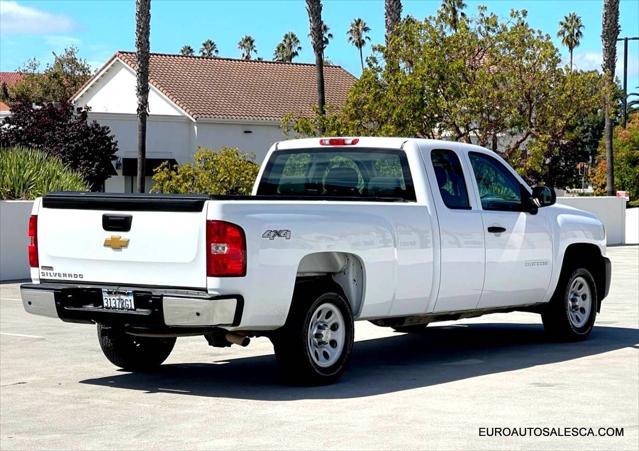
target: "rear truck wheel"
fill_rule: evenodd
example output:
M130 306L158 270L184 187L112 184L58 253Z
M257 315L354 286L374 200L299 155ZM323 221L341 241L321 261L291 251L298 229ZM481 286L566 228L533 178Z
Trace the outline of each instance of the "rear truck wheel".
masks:
M560 277L558 286L551 300L542 314L542 319L546 332L555 338L566 341L574 341L586 339L593 328L596 316L598 302L596 284L591 273L586 268L577 268L568 271Z
M397 332L404 333L419 333L424 332L426 328L428 325L428 323L423 323L421 324L409 325L405 326L401 326L393 327L393 330Z
M301 285L296 288L291 308L285 326L272 337L277 361L284 378L291 383L303 385L320 385L333 383L341 376L350 360L354 338L353 311L338 287L325 288Z
M176 337L163 338L147 337L141 337L129 335L120 329L98 324L97 329L98 337L101 348L108 360L116 366L129 371L150 371L155 369L161 365L169 356L176 342Z

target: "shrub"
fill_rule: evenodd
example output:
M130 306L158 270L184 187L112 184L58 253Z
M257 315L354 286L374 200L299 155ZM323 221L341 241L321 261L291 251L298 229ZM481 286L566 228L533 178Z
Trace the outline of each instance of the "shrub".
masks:
M86 182L95 190L100 189L108 177L116 174L111 162L116 158L117 144L109 128L87 120L87 112L82 110L75 112L73 106L67 103L54 104L50 103L35 106L28 102L18 102L11 105L11 115L5 119L0 127L0 147L25 147L43 151L50 155L59 157L66 165L82 174Z
M166 162L156 169L153 177L154 185L150 192L177 193L199 193L213 195L223 195L230 194L249 195L260 167L255 163L253 155L242 152L236 148L223 147L217 152L200 146L194 157L194 162L172 167Z
M87 191L88 187L82 176L68 167L58 158L33 149L15 147L7 149L0 149L0 199L6 200L17 199L33 199L53 191Z

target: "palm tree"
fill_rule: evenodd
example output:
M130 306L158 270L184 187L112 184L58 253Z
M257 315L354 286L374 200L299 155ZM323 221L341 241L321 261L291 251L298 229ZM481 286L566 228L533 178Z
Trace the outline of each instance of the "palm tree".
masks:
M180 54L184 56L194 56L194 49L189 45L184 45L180 50Z
M137 191L142 194L145 190L145 170L146 148L146 136L148 109L149 81L150 39L150 0L136 0L136 25L135 38L137 55L136 88L137 101L138 133L137 176Z
M330 31L329 27L325 24L327 23L322 23L323 46L325 50L332 38L333 40L333 35Z
M306 0L307 7L307 11L309 18L310 35L313 49L315 54L316 77L317 83L318 107L318 113L322 118L325 114L325 91L323 67L324 65L324 57L323 55L324 49L328 43L328 38L323 35L324 27L328 32L328 27L323 23L321 15L322 9L322 5L321 0ZM319 133L323 133L323 127L320 121Z
M459 24L460 19L466 18L466 14L462 11L466 6L463 0L442 0L442 4L440 8L440 13L443 17L445 21L450 27L453 31L457 31Z
M388 40L390 35L399 23L401 19L402 5L400 0L385 0L385 17L386 39L386 43L388 47Z
M605 107L605 124L604 133L606 154L607 170L607 193L610 197L615 195L614 174L613 145L612 108L613 101L612 97L612 93L614 89L614 76L616 61L616 42L620 31L619 22L619 0L604 0L602 24L603 70L605 78L606 86L605 92L606 96Z
M204 57L213 57L217 56L219 52L217 46L214 41L210 40L212 39L208 39L202 43L202 47L200 49L200 55Z
M274 60L284 62L292 62L294 58L298 56L302 48L299 40L295 33L289 32L283 36L283 40L276 47L274 54Z
M243 36L237 45L240 50L242 50L242 59L248 60L252 60L252 54L257 52L254 38L248 35Z
M562 44L566 46L569 50L570 60L570 69L572 72L573 62L573 52L574 48L578 47L583 36L582 30L584 27L580 18L576 13L572 12L564 17L564 20L560 21L560 27L557 36L562 39Z
M362 18L355 18L351 24L348 32L347 33L348 38L348 42L353 44L357 48L359 52L360 60L362 71L364 70L363 59L363 47L365 46L366 40L370 41L370 37L366 34L370 31L370 28Z

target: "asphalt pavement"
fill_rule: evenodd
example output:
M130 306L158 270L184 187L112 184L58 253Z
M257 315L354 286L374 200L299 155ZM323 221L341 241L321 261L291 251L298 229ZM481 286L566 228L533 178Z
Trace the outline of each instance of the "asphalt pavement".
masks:
M101 354L94 326L71 324L26 314L19 298L19 284L0 284L0 449L232 449L593 449L638 450L639 441L639 246L608 248L613 264L613 284L589 341L575 343L552 343L546 339L538 315L523 313L496 314L458 322L433 324L421 335L402 334L364 322L356 323L356 340L351 367L336 385L311 388L285 386L278 378L270 341L255 338L249 347L211 348L202 337L180 338L172 354L158 374L133 374L116 369ZM609 436L614 430L623 428L623 436ZM577 433L597 436L565 436Z

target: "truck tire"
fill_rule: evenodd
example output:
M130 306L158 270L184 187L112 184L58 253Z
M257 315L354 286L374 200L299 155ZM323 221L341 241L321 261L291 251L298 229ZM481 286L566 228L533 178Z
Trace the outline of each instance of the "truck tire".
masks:
M285 325L272 338L278 365L284 378L291 383L302 385L321 385L333 383L341 376L350 360L354 338L354 326L351 308L338 286L323 287L312 284L301 284L296 287L290 312Z
M552 337L564 341L574 341L583 340L588 337L593 328L596 316L598 302L596 284L592 275L586 268L571 268L561 276L556 290L551 300L542 314L542 319L545 331Z
M170 354L176 341L175 337L164 338L144 337L131 336L119 329L113 328L98 324L97 329L98 337L101 349L108 360L116 366L129 371L150 371L160 366Z

